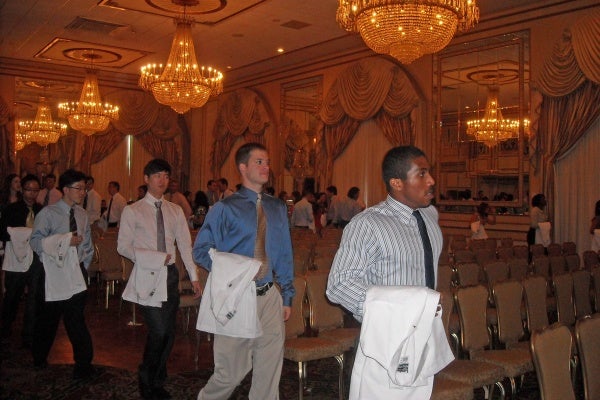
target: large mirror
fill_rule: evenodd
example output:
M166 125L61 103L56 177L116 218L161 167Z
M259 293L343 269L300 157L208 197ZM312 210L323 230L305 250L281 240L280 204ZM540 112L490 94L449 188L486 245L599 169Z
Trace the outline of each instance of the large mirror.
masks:
M318 121L317 114L322 101L322 75L282 84L281 89L281 130L285 140L285 168L291 174L293 190L301 191L306 180L314 182L316 149L316 133Z
M474 205L483 200L494 204L499 213L520 214L526 211L529 185L529 157L528 153L529 123L529 33L524 31L451 46L437 54L434 60L434 96L437 108L437 147L436 151L437 201L443 211L472 212Z

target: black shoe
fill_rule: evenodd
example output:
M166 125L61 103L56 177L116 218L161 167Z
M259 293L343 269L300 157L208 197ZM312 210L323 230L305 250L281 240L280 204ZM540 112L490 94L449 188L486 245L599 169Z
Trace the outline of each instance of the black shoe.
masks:
M166 390L162 387L158 387L153 389L154 398L158 400L167 400L172 398L171 394Z
M154 392L153 394L152 388L140 382L139 385L139 390L141 398L145 400L151 400L155 399Z

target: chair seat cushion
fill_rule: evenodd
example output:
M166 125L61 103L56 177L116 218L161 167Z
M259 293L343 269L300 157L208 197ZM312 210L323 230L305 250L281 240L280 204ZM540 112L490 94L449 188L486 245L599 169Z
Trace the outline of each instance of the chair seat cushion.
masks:
M360 328L338 328L333 330L323 331L319 331L318 337L325 339L331 340L338 343L342 345L344 352L356 346L357 344L357 339L360 334Z
M469 385L463 382L453 380L435 375L432 393L430 399L433 400L469 400L474 398L473 388Z
M489 350L476 353L472 355L472 359L491 363L502 367L505 372L504 376L509 377L517 377L533 370L533 361L529 350L515 349L510 349L508 350Z
M342 345L333 341L316 337L298 337L296 338L286 339L284 347L284 358L287 359L298 362L303 362L332 357L343 354L343 349Z
M438 375L451 379L467 383L476 388L491 385L498 381L502 381L504 372L503 368L497 365L490 363L474 360L466 360L456 359L438 373Z

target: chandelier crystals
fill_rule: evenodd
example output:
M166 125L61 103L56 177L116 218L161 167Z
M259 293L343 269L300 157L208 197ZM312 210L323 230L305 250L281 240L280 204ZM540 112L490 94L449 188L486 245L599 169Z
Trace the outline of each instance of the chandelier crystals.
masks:
M78 102L68 102L59 104L59 115L68 119L70 126L75 130L79 131L88 136L107 129L109 124L113 120L118 120L119 114L119 107L108 103L103 103L100 96L97 77L94 70L89 70L86 75L83 85L82 93Z
M60 137L66 135L67 129L66 124L53 121L50 108L45 97L40 97L35 120L23 120L18 122L16 136L16 147L21 146L21 150L26 144L34 142L43 147L58 141Z
M519 120L505 119L502 114L499 104L498 98L499 94L499 87L491 84L488 88L488 94L483 118L471 120L467 121L467 134L474 136L475 140L485 143L489 147L493 147L500 141L506 140L519 137L519 130L520 124ZM524 118L523 123L524 133L528 135L530 121Z
M409 64L425 54L435 53L446 47L457 31L466 31L474 26L478 22L479 16L479 10L475 0L339 0L336 20L343 29L352 32L359 32L366 44L377 53L388 54L397 59L404 64Z
M150 64L142 67L139 85L144 89L151 92L159 103L169 106L178 113L183 114L191 108L202 107L208 100L211 95L219 95L223 90L223 74L217 70L211 67L198 66L194 48L192 33L192 21L184 17L176 20L176 29L170 53L166 65Z

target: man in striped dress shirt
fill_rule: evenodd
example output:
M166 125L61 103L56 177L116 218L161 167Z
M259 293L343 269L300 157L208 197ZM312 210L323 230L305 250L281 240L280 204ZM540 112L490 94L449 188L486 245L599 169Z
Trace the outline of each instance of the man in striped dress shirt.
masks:
M382 165L382 174L389 194L385 200L355 216L345 229L329 275L326 294L330 301L341 305L352 313L358 321L362 321L364 303L367 289L371 286L413 285L426 286L426 264L425 247L414 211L418 210L425 224L433 258L433 267L437 265L443 242L442 234L438 222L438 212L431 203L434 197L434 180L430 173L430 165L423 151L413 146L401 146L392 149L385 155ZM434 286L436 277L437 268L432 268L429 286Z

